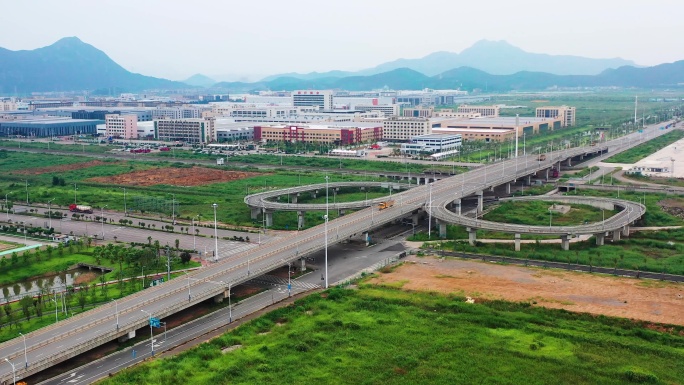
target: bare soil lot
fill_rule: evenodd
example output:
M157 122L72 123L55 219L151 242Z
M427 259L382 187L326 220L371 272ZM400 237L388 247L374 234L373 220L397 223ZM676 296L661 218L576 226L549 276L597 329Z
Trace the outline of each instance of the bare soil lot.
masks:
M196 186L238 180L261 174L247 172L227 171L201 167L192 167L190 168L159 168L135 171L130 173L113 176L91 178L89 181L100 183L115 184L134 186L150 186L164 184L178 186Z
M441 260L430 257L418 258L413 256L406 259L406 263L388 274L380 274L370 282L400 286L406 290L435 291L445 293L457 293L475 298L475 301L497 299L518 302L529 302L539 306L634 319L659 323L684 325L684 285L650 280L641 280L583 273L540 269L473 261L464 261L452 259Z
M47 173L54 173L63 172L82 169L102 165L106 163L99 160L94 160L92 161L63 165L34 168L22 170L16 172L17 174L28 175L39 175ZM110 164L115 164L113 163L107 163Z

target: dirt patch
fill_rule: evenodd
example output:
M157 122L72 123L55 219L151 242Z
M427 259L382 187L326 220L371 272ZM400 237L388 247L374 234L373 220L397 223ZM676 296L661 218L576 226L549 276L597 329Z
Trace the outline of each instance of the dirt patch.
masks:
M3 251L13 249L20 247L22 246L18 244L14 244L4 243L0 242L0 251Z
M86 284L94 280L98 277L98 274L92 272L89 272L78 275L74 280L74 284L77 285L82 284Z
M662 210L670 214L679 218L684 218L684 201L679 199L665 199L658 202L658 206L660 206Z
M193 167L189 168L157 168L145 170L140 170L125 174L113 176L91 178L88 181L100 183L125 185L134 186L150 186L164 184L178 186L194 186L238 180L263 174L256 173L219 170L201 167Z
M402 289L411 290L436 291L446 293L455 293L480 299L500 299L518 302L527 302L550 308L560 308L572 311L606 315L669 324L684 325L683 309L684 305L684 285L675 283L661 283L657 281L631 279L555 270L547 270L472 261L450 260L411 257L391 274L384 274L372 279L371 283L384 284L394 286L401 284Z
M105 164L105 162L98 160L91 161L57 166L53 166L34 168L23 170L17 171L17 174L26 175L38 175L48 173L64 172L69 171L82 169L91 167L98 166ZM110 164L117 164L117 162L107 163Z

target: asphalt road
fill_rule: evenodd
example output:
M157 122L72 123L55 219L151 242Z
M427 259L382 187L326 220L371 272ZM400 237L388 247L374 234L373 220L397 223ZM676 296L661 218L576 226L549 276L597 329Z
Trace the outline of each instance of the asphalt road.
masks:
M263 276L251 281L269 289L232 305L232 326L229 322L229 309L225 308L167 331L165 337L161 329L155 329L153 340L155 355L194 340L204 340L203 336L213 331L222 332L231 328L241 319L288 298L287 279L270 276ZM148 339L133 346L39 383L43 385L88 384L143 361L151 356L150 340ZM368 247L360 243L339 244L329 248L329 272L331 281L338 281L396 254L403 247L399 241L383 241L383 243ZM321 288L320 273L322 269L323 252L311 256L307 265L313 272L305 274L292 282L291 296ZM137 330L138 336L149 336L149 327Z

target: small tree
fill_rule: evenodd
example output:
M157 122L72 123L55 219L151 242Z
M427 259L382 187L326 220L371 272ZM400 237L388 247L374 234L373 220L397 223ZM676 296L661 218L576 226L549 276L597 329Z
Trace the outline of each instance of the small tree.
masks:
M191 258L191 257L190 253L186 252L182 252L180 255L180 259L182 263L186 265L190 262Z
M31 314L30 309L33 304L33 300L30 295L25 295L19 302L19 304L25 317L29 320L31 319Z

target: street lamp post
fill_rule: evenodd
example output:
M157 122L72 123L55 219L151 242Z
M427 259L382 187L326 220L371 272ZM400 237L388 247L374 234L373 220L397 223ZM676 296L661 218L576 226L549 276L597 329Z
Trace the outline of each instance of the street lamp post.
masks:
M119 318L118 307L118 303L116 299L113 299L113 300L115 304L116 323L116 329L119 330Z
M51 218L52 220L51 203L55 198L48 200L48 209L49 225L49 229L52 229Z
M549 226L550 229L552 226L552 210L550 207L548 210L550 215Z
M28 184L28 180L25 180L26 197L26 201L27 207L29 204L29 197Z
M173 193L172 196L172 225L176 226L175 225L176 223L175 220L175 193Z
M192 223L193 241L193 251L197 252L196 251L196 239L195 222L195 218L199 217L199 215L198 215L192 218Z
M141 311L147 314L148 314L149 318L150 334L150 335L151 355L154 356L153 336L152 321L151 322L152 316L153 315L149 312L145 310L141 309Z
M104 226L104 221L103 210L109 205L106 205L101 207L101 223L102 237L103 241L105 239Z
M190 278L187 272L188 271L184 271L185 274L187 279L188 297L188 301L191 302L191 293L190 282Z
M325 288L328 289L328 231L329 209L328 205L329 203L328 186L329 180L329 176L327 175L325 176L326 186L326 213L324 217L325 247Z
M432 191L433 183L429 183L429 191L428 210L429 219L428 228L428 237L430 240L431 236L431 232L432 214L431 210L432 204Z
M232 312L231 293L231 285L233 284L229 284L228 291L229 309L229 323L232 323Z
M127 216L127 209L126 192L126 188L122 186L124 198L124 216Z
M27 351L26 338L24 334L20 332L19 334L22 336L24 345L25 366L25 368L28 368Z
M74 183L74 204L77 204L77 185L78 184Z
M6 218L9 222L9 214L8 197L9 193L6 193L5 200L5 204Z
M13 385L16 385L16 372L15 365L7 358L5 358L5 361L10 364L12 368L13 378Z
M288 269L288 297L291 297L291 262L287 262L281 259L282 261L287 263Z
M215 261L218 261L218 245L217 226L217 215L216 210L218 205L214 202L212 205L214 212L214 227L215 232L214 236L215 242Z

